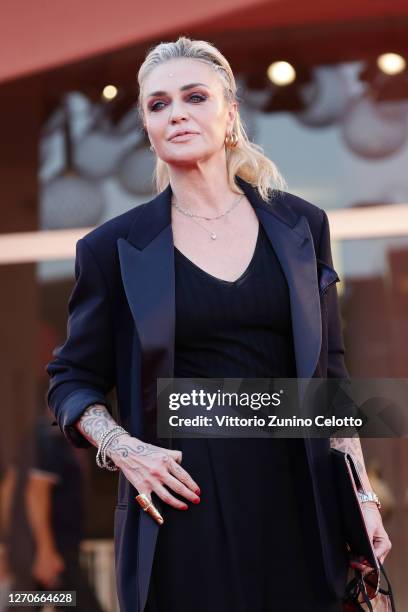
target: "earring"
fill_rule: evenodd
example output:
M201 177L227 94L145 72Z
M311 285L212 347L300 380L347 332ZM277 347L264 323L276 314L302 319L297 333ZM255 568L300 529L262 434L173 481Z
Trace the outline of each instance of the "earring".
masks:
M238 144L238 137L236 133L232 132L225 136L225 140L224 140L226 148L236 148Z

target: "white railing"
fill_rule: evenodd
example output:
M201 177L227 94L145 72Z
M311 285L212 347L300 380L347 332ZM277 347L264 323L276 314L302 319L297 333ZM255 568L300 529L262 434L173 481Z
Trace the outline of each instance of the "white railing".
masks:
M334 209L327 209L328 214L332 240L345 240L368 239L408 235L408 203L403 203ZM75 258L75 246L77 241L94 227L57 230L42 230L27 232L6 233L0 235L0 265L7 264L61 260Z
M106 612L119 612L119 607L116 594L116 587L114 563L114 544L113 540L84 540L81 544L81 561L86 569L88 574L89 580L94 589L96 595L102 606Z

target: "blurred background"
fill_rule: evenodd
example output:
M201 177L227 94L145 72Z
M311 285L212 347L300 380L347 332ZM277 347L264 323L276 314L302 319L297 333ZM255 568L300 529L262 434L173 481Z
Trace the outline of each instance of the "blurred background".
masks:
M342 282L337 284L341 302L347 366L352 378L408 378L408 6L406 0L344 0L341 4L312 0L280 0L261 2L250 0L207 0L204 4L157 0L153 5L127 0L117 2L65 0L36 3L3 2L0 9L0 289L0 384L2 415L0 434L0 499L1 523L0 588L35 588L36 581L58 575L60 565L70 566L90 598L106 612L117 610L114 585L112 527L118 475L96 468L93 451L74 450L56 435L47 440L48 425L44 397L48 382L44 369L54 347L65 340L68 299L74 283L75 242L93 227L151 198L154 194L151 179L154 162L136 113L137 70L148 48L161 41L176 39L179 35L207 39L228 57L237 79L243 119L250 138L261 145L286 178L289 191L327 210L330 222L334 264ZM368 471L383 504L383 520L394 546L387 563L400 610L408 610L408 446L403 439L363 439ZM50 537L49 549L38 551L39 533ZM65 541L59 544L55 531L65 534ZM64 502L75 499L72 509Z

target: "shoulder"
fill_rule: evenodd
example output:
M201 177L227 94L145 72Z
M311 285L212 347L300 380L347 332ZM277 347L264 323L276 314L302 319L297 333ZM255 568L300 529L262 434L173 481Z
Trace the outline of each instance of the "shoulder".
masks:
M132 225L140 214L149 206L150 202L145 202L103 223L86 234L82 238L93 252L97 254L110 247L116 247L116 243L119 238L126 238Z
M85 251L102 274L108 287L114 292L118 278L119 265L117 243L118 239L127 237L132 226L144 210L148 209L151 202L145 202L103 223L86 234L77 242L77 260L81 257L81 253Z
M319 241L322 232L327 222L327 217L326 212L322 208L311 202L299 196L287 191L279 191L273 200L279 203L276 205L283 207L291 217L293 225L303 216L307 219L315 244Z
M324 213L323 209L315 204L295 194L285 191L281 191L280 194L284 204L292 210L299 216L305 216L309 222L316 223L321 223Z

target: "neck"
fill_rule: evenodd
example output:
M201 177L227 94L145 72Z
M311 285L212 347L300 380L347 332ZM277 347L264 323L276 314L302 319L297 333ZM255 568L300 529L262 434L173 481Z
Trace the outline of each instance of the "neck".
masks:
M169 166L170 183L174 199L179 205L188 210L197 214L209 215L209 216L222 213L239 197L238 192L232 190L229 184L227 172L225 163L220 165L219 160L215 163L208 161L190 168Z

